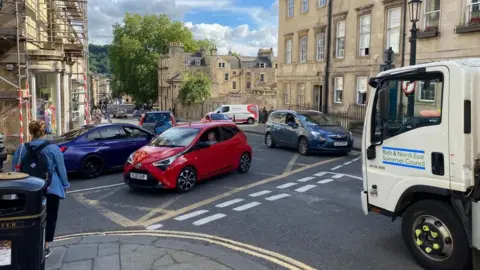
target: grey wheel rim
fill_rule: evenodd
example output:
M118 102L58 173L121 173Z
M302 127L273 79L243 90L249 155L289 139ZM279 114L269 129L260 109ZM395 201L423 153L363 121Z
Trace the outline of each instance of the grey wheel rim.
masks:
M184 169L180 174L178 178L178 186L181 190L185 191L189 190L195 185L196 177L195 173L192 169L186 168L188 169Z
M250 158L248 154L243 154L240 161L240 166L241 170L245 172L248 171L251 161L250 163Z
M307 143L308 142L304 139L301 139L299 143L299 149L301 153L306 153L308 148Z
M273 141L272 142L272 138L270 134L267 134L266 140L267 146L271 146Z
M454 241L451 232L441 220L435 217L428 215L421 215L415 219L412 225L412 232L413 241L417 249L427 258L434 261L445 261L452 255L454 248Z

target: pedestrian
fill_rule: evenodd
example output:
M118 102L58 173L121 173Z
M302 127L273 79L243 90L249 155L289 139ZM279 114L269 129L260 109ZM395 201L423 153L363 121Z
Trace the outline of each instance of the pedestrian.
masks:
M102 117L102 113L100 109L96 106L94 108L93 117L94 115L93 120L94 125L99 124L101 123Z
M14 154L12 161L12 170L26 173L30 175L45 179L47 183L46 186L46 221L45 244L45 258L49 257L52 253L49 247L54 238L58 214L60 199L65 199L66 191L70 186L67 175L63 154L60 149L56 144L51 144L45 138L45 122L40 120L30 122L28 128L29 132L32 137L32 142L20 145ZM40 177L43 175L47 177Z

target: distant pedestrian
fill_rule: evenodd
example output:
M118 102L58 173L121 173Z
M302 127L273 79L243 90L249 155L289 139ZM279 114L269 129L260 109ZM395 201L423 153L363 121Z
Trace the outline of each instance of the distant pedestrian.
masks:
M49 243L53 242L58 215L60 199L64 199L66 195L66 191L70 186L67 175L63 154L60 149L56 144L51 144L45 138L45 121L38 120L30 123L28 127L29 132L32 137L32 142L20 145L14 154L12 162L12 171L20 171L46 180L46 196L47 200L46 207L45 258L49 257L52 252L49 247Z
M93 117L94 115L93 119L93 123L94 125L99 124L101 123L102 117L102 113L100 109L98 108L100 107L95 106L94 108Z

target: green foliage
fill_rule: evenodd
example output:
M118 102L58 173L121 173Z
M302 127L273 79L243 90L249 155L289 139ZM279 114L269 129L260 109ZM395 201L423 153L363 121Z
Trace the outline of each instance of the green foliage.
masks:
M211 50L215 48L216 46L212 40L208 39L203 39L205 40L199 40L197 41L197 45L196 50L205 49L205 53L208 55L211 55Z
M89 44L89 71L92 73L106 75L110 74L110 62L108 56L108 49L111 45L101 45Z
M240 56L240 54L236 52L232 52L232 55L235 56Z
M202 102L210 98L210 91L211 81L209 77L205 74L201 72L196 73L183 73L183 81L180 89L178 95L178 99L183 106L189 106L195 103Z
M148 14L144 16L136 14L127 13L123 19L123 23L114 25L113 33L114 37L109 53L109 57L112 68L113 80L112 86L119 93L124 93L130 95L135 100L142 103L158 99L158 82L157 61L161 55L168 53L168 46L170 42L182 42L186 51L194 51L198 45L189 29L184 26L182 22L176 21L172 21L165 15Z

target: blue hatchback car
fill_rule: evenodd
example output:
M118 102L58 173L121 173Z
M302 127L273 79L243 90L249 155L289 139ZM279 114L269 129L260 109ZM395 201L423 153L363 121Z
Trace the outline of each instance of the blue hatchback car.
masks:
M353 144L353 138L352 133L344 128L338 123L321 112L308 110L304 111L278 110L271 113L265 125L265 144L270 148L280 145L296 148L300 154L305 155L314 152L326 152L346 154L352 150Z
M155 136L153 133L134 125L124 123L120 124L110 124L88 125L72 130L53 140L52 142L58 145L63 153L67 172L79 172L83 178L94 178L100 175L105 171L122 168L130 155L130 154L149 143Z

